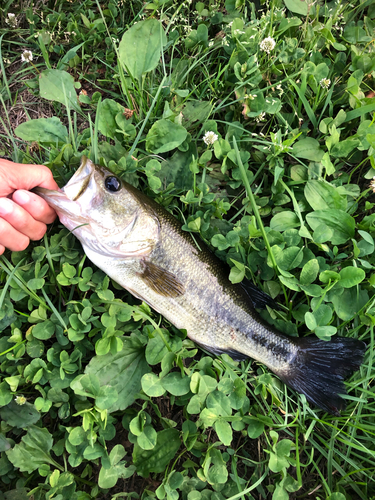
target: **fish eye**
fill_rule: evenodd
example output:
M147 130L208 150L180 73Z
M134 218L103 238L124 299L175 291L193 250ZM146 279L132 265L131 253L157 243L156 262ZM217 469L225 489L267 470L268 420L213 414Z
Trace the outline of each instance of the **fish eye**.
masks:
M120 190L121 188L121 181L115 176L108 176L105 180L105 186L108 191L112 192L116 192Z

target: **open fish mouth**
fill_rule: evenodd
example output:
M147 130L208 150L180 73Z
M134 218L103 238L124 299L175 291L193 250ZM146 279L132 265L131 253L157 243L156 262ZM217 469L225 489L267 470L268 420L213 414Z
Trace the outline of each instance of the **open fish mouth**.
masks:
M87 217L82 214L82 210L77 201L86 191L88 187L93 180L93 174L95 170L94 164L83 155L80 166L66 185L59 191L38 187L34 188L33 192L43 198L51 207L55 209L61 219L63 216L71 218L75 225L78 225L88 223Z

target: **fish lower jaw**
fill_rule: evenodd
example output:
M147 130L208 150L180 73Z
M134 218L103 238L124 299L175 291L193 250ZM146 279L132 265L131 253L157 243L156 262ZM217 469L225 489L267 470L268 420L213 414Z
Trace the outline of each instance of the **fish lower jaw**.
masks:
M72 231L78 227L89 224L88 221L83 218L75 217L77 218L73 219L71 214L66 214L63 212L59 210L57 210L58 215L61 223L68 229Z

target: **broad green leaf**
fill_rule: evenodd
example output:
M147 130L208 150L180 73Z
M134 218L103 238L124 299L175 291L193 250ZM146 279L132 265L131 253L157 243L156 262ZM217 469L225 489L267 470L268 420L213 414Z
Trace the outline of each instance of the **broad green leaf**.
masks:
M223 419L221 417L220 419L216 420L214 424L214 428L217 434L220 441L226 446L230 446L231 443L233 438L233 434L232 429L229 423Z
M224 235L220 234L215 234L211 239L211 243L212 245L220 250L224 250L226 249L230 246L226 239Z
M76 111L80 112L81 108L78 102L77 97L76 90L73 77L65 71L54 69L46 69L39 76L39 88L41 97L52 101L56 101L68 106Z
M85 396L94 397L99 393L100 385L98 377L95 374L90 373L79 376L79 382L82 387L83 391L75 391L77 394ZM73 389L74 381L70 384Z
M145 356L147 361L150 365L154 365L160 363L165 356L169 351L163 340L160 335L157 335L149 340L146 346ZM164 335L168 342L169 335L163 331L163 335Z
M215 421L217 420L219 416L217 411L216 408L211 409L207 408L205 408L201 411L200 415L199 420L203 423L205 427L209 427L213 426Z
M163 395L167 390L163 387L161 379L157 375L153 373L146 373L142 378L141 383L143 391L150 397L159 397Z
M190 389L190 377L186 376L181 378L181 372L171 372L162 379L162 384L165 389L171 394L175 396L181 396L188 393Z
M102 446L98 443L94 443L94 445L92 446L87 446L85 450L84 449L83 457L87 460L95 460L98 458L106 456L106 452Z
M140 81L143 74L151 71L156 68L159 63L162 47L168 42L161 23L156 18L151 18L144 21L138 22L125 32L119 46L119 60L125 66L132 76L136 78Z
M102 410L106 409L108 410L115 404L118 399L118 394L116 388L108 385L100 387L98 394L95 399L95 403L98 408Z
M206 404L208 409L216 413L216 415L222 416L226 417L232 415L232 410L228 398L221 392L217 390L210 393L207 397Z
M183 143L187 136L187 130L182 126L168 120L162 119L157 121L153 124L146 137L146 150L155 154L167 152L173 150Z
M365 42L363 43L371 42L371 37L367 35L365 30L359 25L361 23L358 23L358 25L352 22L347 24L344 30L343 37L351 43L354 44Z
M119 479L121 478L125 479L131 477L135 471L135 467L131 466L127 468L125 466L125 462L119 462L125 455L125 448L119 444L114 446L109 456L109 460L110 466L105 468L103 465L100 471L98 481L98 485L102 488L108 489L114 487Z
M230 279L231 283L239 283L244 279L245 275L245 266L243 269L239 269L235 266L231 268L229 276L229 281Z
M306 215L306 219L308 223L313 230L317 229L320 224L325 224L333 230L333 234L331 242L334 245L342 244L354 237L355 229L355 221L353 217L339 209L331 209L327 210L317 210Z
M341 295L337 293L333 294L331 299L334 306L335 311L338 317L344 321L348 321L352 319L360 310L364 306L368 300L368 295L367 291L363 290L359 290L358 294L356 286L348 289L344 289L344 291Z
M143 431L137 438L137 442L140 447L145 450L149 450L153 449L156 445L157 441L157 433L154 428L150 425L146 425L143 430Z
M107 137L114 139L116 131L119 127L116 121L116 115L119 113L123 113L125 108L115 101L111 99L106 99L101 103L98 124L98 128L101 133Z
M9 385L5 382L1 382L0 385L0 407L6 406L7 405L11 402L13 398L13 394L10 390ZM1 415L1 407L0 409L0 417Z
M238 410L242 408L245 400L246 398L246 386L243 380L238 377L234 380L234 388L229 395L229 401L232 408Z
M294 212L288 211L280 212L271 218L270 225L271 229L281 232L291 228L295 228L300 226L300 221L298 217Z
M86 441L87 435L87 434L81 426L73 428L70 432L68 437L69 441L69 442L75 446L79 446L81 444Z
M303 266L300 277L300 283L303 285L307 285L312 283L316 280L319 270L319 264L317 259L311 259Z
M98 378L102 387L108 385L115 388L118 394L118 399L109 410L111 412L125 409L134 402L135 396L141 389L141 377L150 370L144 356L144 348L140 346L131 338L127 338L124 342L123 349L114 355L110 353L102 356L97 356L93 357L84 372L95 374Z
M31 290L37 290L43 288L45 281L43 278L31 278L27 283L28 288Z
M308 11L308 4L307 0L284 0L285 5L291 12L305 16L307 15Z
M320 326L315 329L315 334L321 339L327 341L329 341L331 336L335 335L337 332L337 328L333 326Z
M228 476L228 472L226 464L224 461L220 451L213 447L210 451L210 461L206 460L204 468L204 472L206 476L207 480L210 484L223 484L227 482ZM210 466L211 462L213 464Z
M183 117L183 125L188 129L196 122L201 123L206 121L211 113L212 105L209 101L190 100L186 104L182 111Z
M66 127L61 122L59 118L55 117L48 118L42 118L30 120L20 124L15 130L15 134L22 139L29 142L48 143L54 144L68 142L68 132Z
M286 271L293 269L299 266L303 259L303 249L296 246L292 246L280 251L274 252L275 259L278 266L282 269ZM271 247L275 249L280 247Z
M284 439L275 445L275 453L270 453L269 469L273 472L280 472L283 468L287 468L290 466L289 462L287 458L290 454L290 450L293 443L288 439Z
M17 317L16 316L14 312L14 308L12 302L7 298L6 297L2 304L2 306L0 312L0 332L1 332L7 328L11 323L15 321ZM9 346L7 345L6 349L3 350L6 350ZM3 349L0 349L0 353L1 351Z
M217 381L212 377L207 375L203 375L198 372L194 372L191 377L190 389L195 395L197 392L202 402L203 402L208 394L216 389L217 385Z
M159 473L164 471L170 460L175 457L175 455L181 444L179 436L179 432L175 429L170 428L157 433L157 442L155 446L152 450L143 450L137 443L134 445L133 456L133 461L139 475L143 477L148 477L151 472Z
M272 500L289 500L289 495L287 491L284 488L281 482L280 484L276 484L276 486L272 496Z
M348 158L351 152L360 144L360 140L356 138L350 137L334 145L330 152L331 156L335 158Z
M342 269L339 274L340 276L340 280L339 285L345 288L350 288L362 282L366 278L366 274L364 270L353 266L349 266Z
M0 416L2 420L15 427L21 428L25 428L30 426L35 423L39 420L41 416L33 404L27 402L22 405L17 404L14 399L7 405L1 408L0 409Z
M313 242L321 244L331 240L333 236L333 231L330 227L323 223L317 226L313 233Z
M347 207L347 200L346 196L339 194L336 188L327 182L316 180L311 180L306 183L304 191L305 196L308 202L314 210L335 209L339 209L345 211Z
M293 145L292 150L292 154L299 158L305 159L316 162L320 162L325 152L320 148L319 142L315 139L311 137L307 137L298 141Z
M338 492L333 492L328 498L327 496L327 500L346 500L346 496L342 493Z
M7 438L6 438L4 434L0 434L0 452L6 451L10 449L11 447L11 445Z
M46 320L33 326L32 331L33 337L40 340L46 340L51 338L55 332L55 328L56 328L55 324L50 321L51 320Z
M296 291L300 291L299 282L296 277L285 277L281 275L280 274L279 278L282 283L287 287L292 290Z
M328 280L335 281L340 279L340 275L337 272L333 271L326 270L321 273L320 272L319 279L322 283L327 283L330 281Z
M193 174L190 169L190 165L193 160L193 156L197 158L197 151L196 146L192 143L190 143L189 148L186 152L178 151L180 150L175 151L171 157L162 162L160 171L154 174L162 180L162 185L166 187L169 183L173 182L176 189L187 190L193 187Z
M333 312L331 307L325 304L321 304L318 308L318 309L314 310L313 313L317 326L322 326L327 325L330 321L332 317Z
M323 294L323 290L319 285L313 284L309 284L311 285L300 285L301 290L305 291L306 294L311 296L314 297L319 297Z
M46 428L40 428L33 425L28 430L26 434L22 438L21 443L15 445L12 449L7 451L6 453L10 462L22 472L26 472L30 473L37 469L44 464L54 464L50 454L53 443L52 436Z

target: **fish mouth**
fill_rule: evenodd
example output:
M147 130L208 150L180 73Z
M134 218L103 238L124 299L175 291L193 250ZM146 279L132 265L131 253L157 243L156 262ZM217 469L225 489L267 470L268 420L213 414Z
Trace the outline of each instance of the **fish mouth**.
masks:
M41 187L35 187L32 191L41 197L54 209L55 209L59 216L66 216L72 218L76 224L83 224L88 222L86 217L82 216L81 208L77 202L77 201L85 192L89 185L95 171L95 165L87 157L82 156L80 166L66 185L60 191L46 189Z

